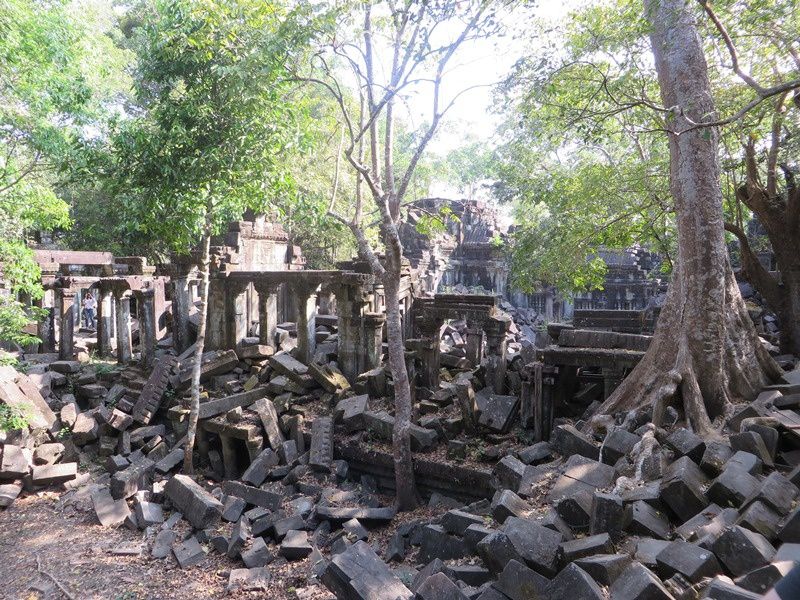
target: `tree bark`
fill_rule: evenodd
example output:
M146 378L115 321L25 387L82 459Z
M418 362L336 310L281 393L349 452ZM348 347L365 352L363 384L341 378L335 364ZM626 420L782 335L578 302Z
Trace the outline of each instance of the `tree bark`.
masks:
M645 356L629 376L605 402L599 412L606 414L652 405L654 422L658 424L668 403L680 403L688 422L697 432L708 435L714 432L713 419L723 416L731 403L751 400L770 379L779 375L779 368L760 343L735 281L726 251L718 154L718 132L714 127L689 131L681 135L669 134L670 162L670 189L675 203L678 240L678 249L672 281L650 346ZM672 107L673 117L667 125L677 131L688 128L690 122L708 121L715 113L706 63L690 4L682 0L645 0L645 12L653 26L650 36L664 106Z
M786 171L786 198L779 197L774 184L763 186L759 180L756 164L754 144L750 141L745 149L747 168L747 183L737 191L737 198L749 208L765 230L773 250L780 275L780 282L773 277L760 263L750 248L744 232L728 227L739 239L742 256L743 273L764 299L771 310L778 316L780 323L780 346L782 352L800 355L800 190L795 186L792 175ZM770 151L768 170L775 168L773 162L775 158ZM778 139L773 139L773 149L777 152ZM769 180L774 181L774 175Z
M190 410L186 443L184 451L184 473L190 475L194 473L193 455L199 416L200 400L200 388L201 362L204 349L207 321L208 292L209 286L211 223L212 213L210 205L206 213L201 245L200 268L201 281L200 286L200 301L198 330L192 370L190 402Z
M412 403L409 378L406 366L401 317L399 306L399 288L401 277L401 266L402 256L390 241L386 242L387 256L385 272L383 279L386 305L386 318L389 358L389 364L393 379L395 416L392 440L395 476L396 502L398 510L412 510L418 506L419 501L415 484L410 439L410 425L412 413Z

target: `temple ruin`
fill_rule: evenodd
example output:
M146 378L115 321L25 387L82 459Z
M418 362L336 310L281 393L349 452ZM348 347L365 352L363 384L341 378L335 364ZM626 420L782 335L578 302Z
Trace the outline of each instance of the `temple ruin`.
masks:
M414 408L411 436L416 486L427 509L442 515L398 525L391 498L395 484L391 442L394 423L392 375L386 364L386 301L382 285L359 258L338 263L336 269L311 270L282 227L259 216L235 222L212 241L206 343L201 365L202 390L196 448L203 484L177 473L183 459L199 300L196 254L153 266L141 257L116 257L104 252L36 250L46 294L39 303L47 312L37 329L42 345L23 353L27 374L0 367L0 399L13 406L32 406L32 428L1 434L0 508L48 485L78 486L78 465L91 457L106 468L106 481L86 492L98 522L109 528L124 524L145 536L137 551L155 560L173 556L181 569L203 564L209 551L224 554L240 566L230 571L229 589L270 590L268 565L295 564L339 598L374 600L391 598L520 600L547 588L550 597L606 598L597 583L610 588L612 598L680 598L705 573L711 578L724 570L737 576L736 584L716 577L708 589L759 591L781 572L771 542L797 542L800 467L796 370L731 417L731 445L703 441L681 425L673 408L656 428L645 414L630 414L601 434L585 429L588 419L646 353L658 316L658 297L664 290L655 256L641 249L601 254L609 267L605 289L568 299L549 286L529 295L512 289L508 263L495 240L508 236L496 208L477 201L422 200L402 232L406 253L401 282L400 306ZM445 204L453 209L444 231L427 237L412 227L415 220ZM80 320L81 299L90 291L99 299L96 331ZM713 550L717 558L686 561L679 556L690 539ZM364 541L383 528L393 528L390 540L373 548ZM180 517L191 527L183 539L172 530ZM748 565L738 567L736 545L745 545ZM778 462L794 468L785 476L772 469ZM777 357L786 368L794 367L794 357Z

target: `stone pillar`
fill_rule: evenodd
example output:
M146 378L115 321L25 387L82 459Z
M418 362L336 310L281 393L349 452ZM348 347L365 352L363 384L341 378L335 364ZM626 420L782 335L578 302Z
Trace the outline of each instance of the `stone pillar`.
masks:
M55 323L55 309L51 305L43 308L46 311L42 319L39 321L37 335L42 340L41 347L43 353L51 353L55 352L56 346Z
M117 361L121 364L126 364L130 362L132 358L131 329L130 308L130 292L115 292L116 323L117 337L116 335L117 346Z
M139 337L141 357L141 363L144 367L149 368L153 366L157 341L157 328L155 308L155 291L152 289L146 289L136 293L139 309Z
M609 368L603 368L602 371L604 386L604 399L607 399L621 383L624 378L624 369L620 367L613 367Z
M432 319L428 317L420 320L419 326L422 336L420 340L420 351L421 371L419 374L420 385L428 389L432 392L438 390L440 379L440 340L439 335L440 329L443 323L443 319Z
M416 352L413 351L405 350L404 354L409 383L412 406L416 405Z
M545 291L544 310L544 314L546 322L552 322L554 319L554 312L553 308L554 298L554 293L552 288L547 288Z
M383 337L384 325L386 321L386 315L379 313L366 313L363 320L364 332L364 371L368 371L380 366L383 352Z
M226 310L226 281L223 277L215 276L211 276L209 280L208 298L205 345L208 350L215 350L224 349L227 343Z
M226 347L229 349L235 349L238 343L248 335L248 319L246 301L246 291L249 283L247 282L228 280L225 292L225 316L227 339Z
M180 354L190 346L190 323L189 318L191 302L191 297L188 276L172 277L172 304L171 309L173 317L172 335L174 349Z
M292 292L295 297L297 308L297 317L296 321L298 345L298 359L308 365L313 359L316 343L315 337L316 321L316 289L306 285L301 284L297 284L292 287Z
M114 322L112 292L107 286L101 284L98 288L97 308L98 312L97 319L97 327L98 353L100 357L105 358L110 357L112 353L112 337L114 330Z
M470 361L475 369L481 364L483 357L484 332L480 324L468 321L465 333L466 343L466 358Z
M58 308L60 318L59 353L60 360L73 360L74 354L74 336L75 326L74 309L75 291L63 288L58 290L57 294Z
M259 344L276 347L277 319L277 300L278 284L273 284L257 283L256 288L258 296L259 340Z
M506 369L506 333L510 324L510 317L489 317L484 326L487 338L486 383L496 394L504 394L506 389L505 379Z

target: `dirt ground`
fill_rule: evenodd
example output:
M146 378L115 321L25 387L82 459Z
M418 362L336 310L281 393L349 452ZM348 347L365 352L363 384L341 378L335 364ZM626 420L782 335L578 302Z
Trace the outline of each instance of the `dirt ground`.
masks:
M311 568L308 560L286 564L273 563L267 567L273 575L271 589L266 592L240 592L228 594L226 590L230 570L244 565L212 551L200 565L181 571L173 556L160 560L150 558L147 545L140 556L118 556L111 551L123 544L144 542L144 533L124 528L108 529L99 525L93 512L88 488L67 492L44 492L20 498L8 509L0 512L0 600L74 599L137 600L208 599L212 598L298 600L330 600L334 597L320 584L307 578ZM61 591L53 578L67 591Z

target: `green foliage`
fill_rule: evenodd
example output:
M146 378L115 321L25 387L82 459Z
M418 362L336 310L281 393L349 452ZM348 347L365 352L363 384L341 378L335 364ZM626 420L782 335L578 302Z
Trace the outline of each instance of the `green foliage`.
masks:
M519 64L499 98L501 109L508 113L503 142L497 153L495 196L514 203L516 220L520 225L515 237L513 276L522 288L530 290L543 281L573 292L598 287L604 272L596 258L601 247L622 248L638 242L664 255L668 272L676 244L672 200L668 189L669 159L665 130L671 123L668 113L652 109L661 103L648 35L650 26L638 0L619 0L588 5L545 32ZM775 59L798 34L798 13L774 2L745 3L733 0L713 4L716 11L733 33L743 65L766 85L798 74L796 65ZM753 97L753 91L731 74L729 58L720 36L698 3L695 9L703 30L715 98L721 117L733 114ZM752 136L762 140L769 129L770 102L723 131L725 190L728 214L746 220L748 216L735 202L733 190L742 183L742 139Z
M199 239L206 212L210 209L216 231L228 221L240 218L245 208L268 213L275 207L274 199L294 194L295 185L285 159L304 143L296 106L289 100L284 67L304 46L303 13L289 13L278 4L251 0L208 2L179 1L156 1L129 35L137 56L134 78L135 97L142 110L136 116L119 119L113 126L111 150L96 157L109 176L123 222L140 237L161 242L154 250L187 252Z
M109 74L121 72L108 66L118 56L97 32L97 13L87 0L45 2L24 0L6 0L0 4L0 267L12 297L0 299L0 341L28 344L38 340L22 331L39 315L14 299L20 293L34 299L41 296L40 273L26 242L38 233L70 227L69 206L60 196L59 189L64 172L70 167L78 140L96 121L115 86L108 82Z
M0 403L0 431L9 431L27 428L30 421L30 415L28 411L24 411L16 407L12 407L2 403Z

